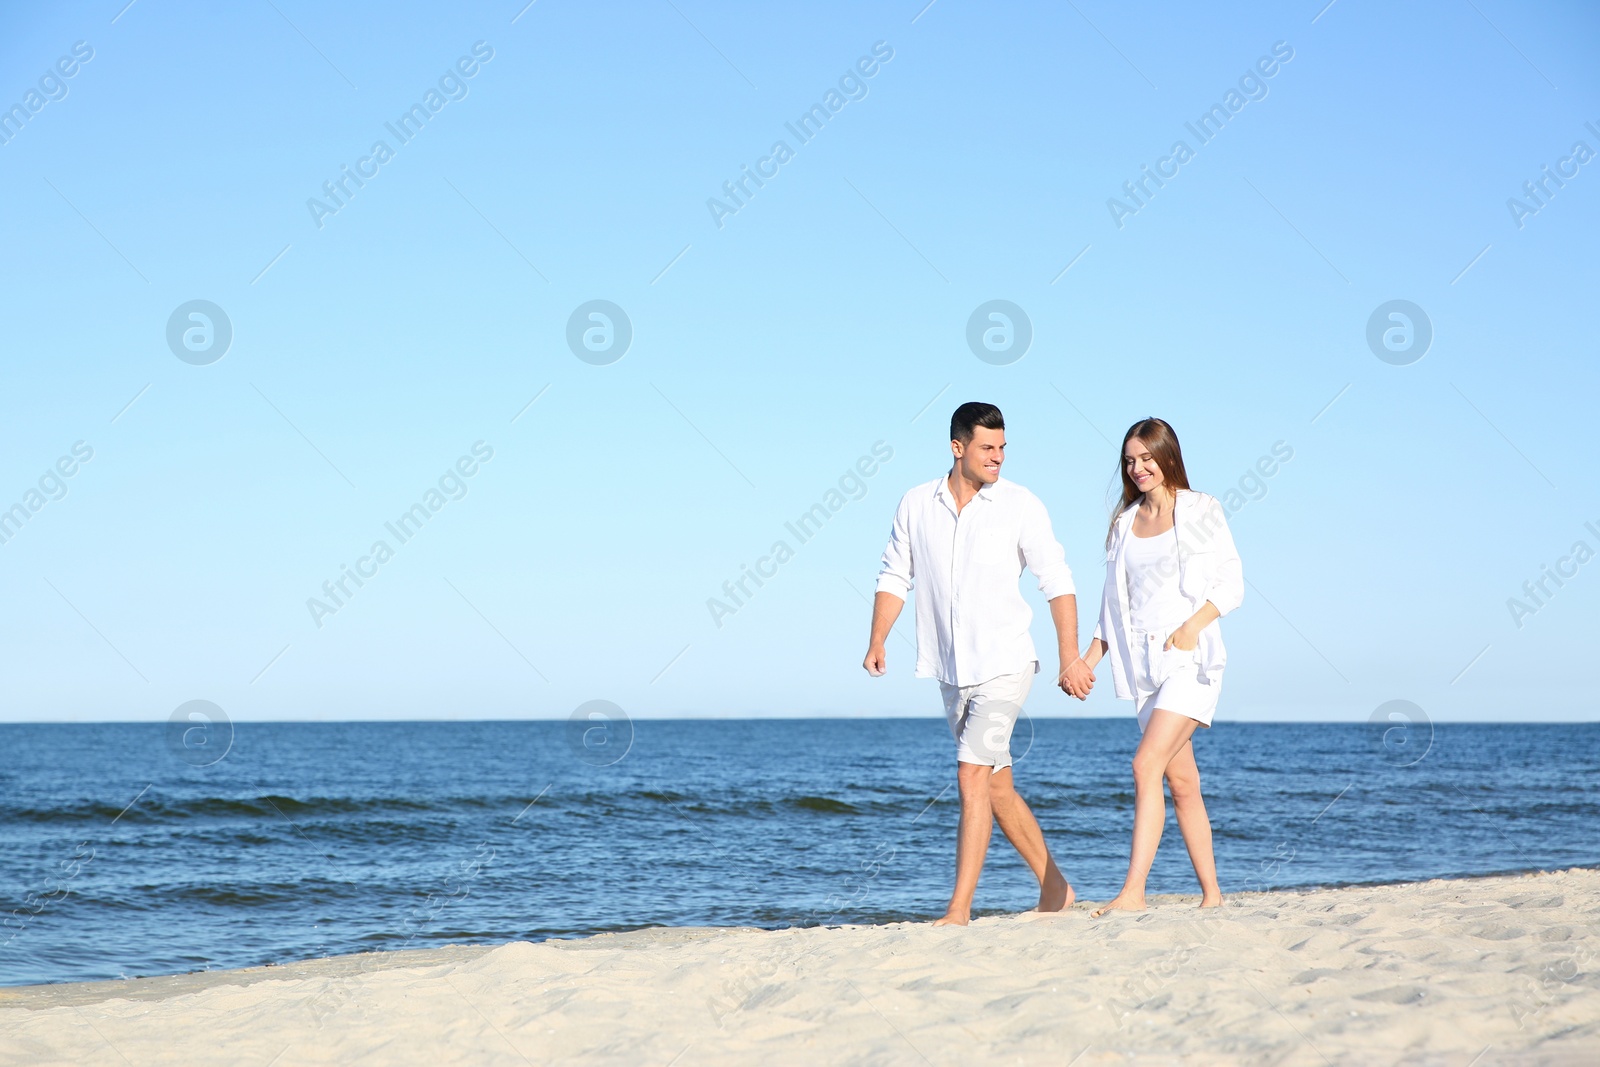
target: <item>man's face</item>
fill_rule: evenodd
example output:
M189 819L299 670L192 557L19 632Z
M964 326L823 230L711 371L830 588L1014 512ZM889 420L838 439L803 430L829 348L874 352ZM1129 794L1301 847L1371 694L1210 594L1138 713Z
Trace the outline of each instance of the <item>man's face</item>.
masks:
M967 480L987 485L997 481L1004 458L1005 440L1004 431L976 426L973 438L964 444L958 441L952 441L952 448L959 474Z

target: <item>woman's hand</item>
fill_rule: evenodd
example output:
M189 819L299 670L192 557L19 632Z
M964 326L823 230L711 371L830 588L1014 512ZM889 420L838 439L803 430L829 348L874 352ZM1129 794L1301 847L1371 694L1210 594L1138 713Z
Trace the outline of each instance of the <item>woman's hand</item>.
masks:
M1062 669L1059 683L1062 689L1070 695L1084 701L1094 686L1095 677L1090 667L1082 658L1078 658Z
M1197 647L1199 634L1201 627L1195 625L1195 620L1191 619L1170 634L1164 645L1164 650L1170 650L1175 648L1182 651L1192 651Z
M1221 614L1214 604L1208 599L1195 614L1169 636L1163 647L1167 650L1175 648L1184 651L1192 651L1197 647L1199 635L1204 628L1219 618Z

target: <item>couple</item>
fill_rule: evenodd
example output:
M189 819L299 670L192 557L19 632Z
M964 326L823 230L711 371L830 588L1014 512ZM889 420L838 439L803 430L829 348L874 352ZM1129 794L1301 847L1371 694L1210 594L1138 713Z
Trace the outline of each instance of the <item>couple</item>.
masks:
M991 403L959 406L950 420L952 467L947 475L908 491L898 506L877 584L866 670L876 677L886 670L885 642L916 580L917 676L937 677L956 750L961 805L955 885L946 913L935 925L967 924L995 820L1040 882L1039 912L1069 908L1076 894L1051 857L1038 823L1012 783L1010 736L1040 665L1029 631L1032 615L1017 586L1023 565L1032 570L1051 610L1061 656L1057 685L1071 696L1086 699L1095 681L1094 666L1109 656L1117 697L1135 700L1142 737L1134 758L1135 817L1128 873L1119 895L1092 914L1145 908L1145 883L1166 822L1163 777L1172 793L1177 820L1201 886L1203 908L1222 903L1191 734L1212 721L1226 660L1217 619L1242 603L1242 568L1218 500L1189 489L1176 434L1166 422L1152 418L1135 423L1125 434L1120 462L1122 497L1107 534L1107 571L1098 625L1086 654L1078 655L1075 586L1042 501L1021 486L999 480L1006 442L1003 416Z

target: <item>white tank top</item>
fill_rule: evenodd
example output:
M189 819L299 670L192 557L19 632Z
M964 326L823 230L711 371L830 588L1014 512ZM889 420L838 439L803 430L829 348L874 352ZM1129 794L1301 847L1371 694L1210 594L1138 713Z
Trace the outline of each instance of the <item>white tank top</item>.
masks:
M1193 613L1179 589L1178 543L1175 529L1147 538L1135 536L1130 529L1124 548L1129 598L1130 628L1148 632L1170 631L1185 622Z

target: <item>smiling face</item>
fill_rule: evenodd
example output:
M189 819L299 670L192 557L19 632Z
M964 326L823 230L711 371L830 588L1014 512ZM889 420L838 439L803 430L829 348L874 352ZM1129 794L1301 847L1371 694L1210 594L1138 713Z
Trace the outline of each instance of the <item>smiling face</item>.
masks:
M1124 449L1123 462L1124 472L1132 481L1139 492L1145 494L1164 485L1166 481L1157 461L1143 440L1138 437L1132 437L1127 440Z
M972 440L964 443L958 440L951 441L957 475L967 482L987 485L995 483L999 478L1001 466L1004 460L1005 434L1003 429L991 429L979 426L974 428Z
M1120 501L1109 515L1106 546L1111 547L1118 527L1119 518L1130 506L1143 501L1161 507L1176 503L1176 493L1191 489L1177 435L1171 426L1158 418L1148 417L1133 424L1126 433L1118 473L1122 488Z

